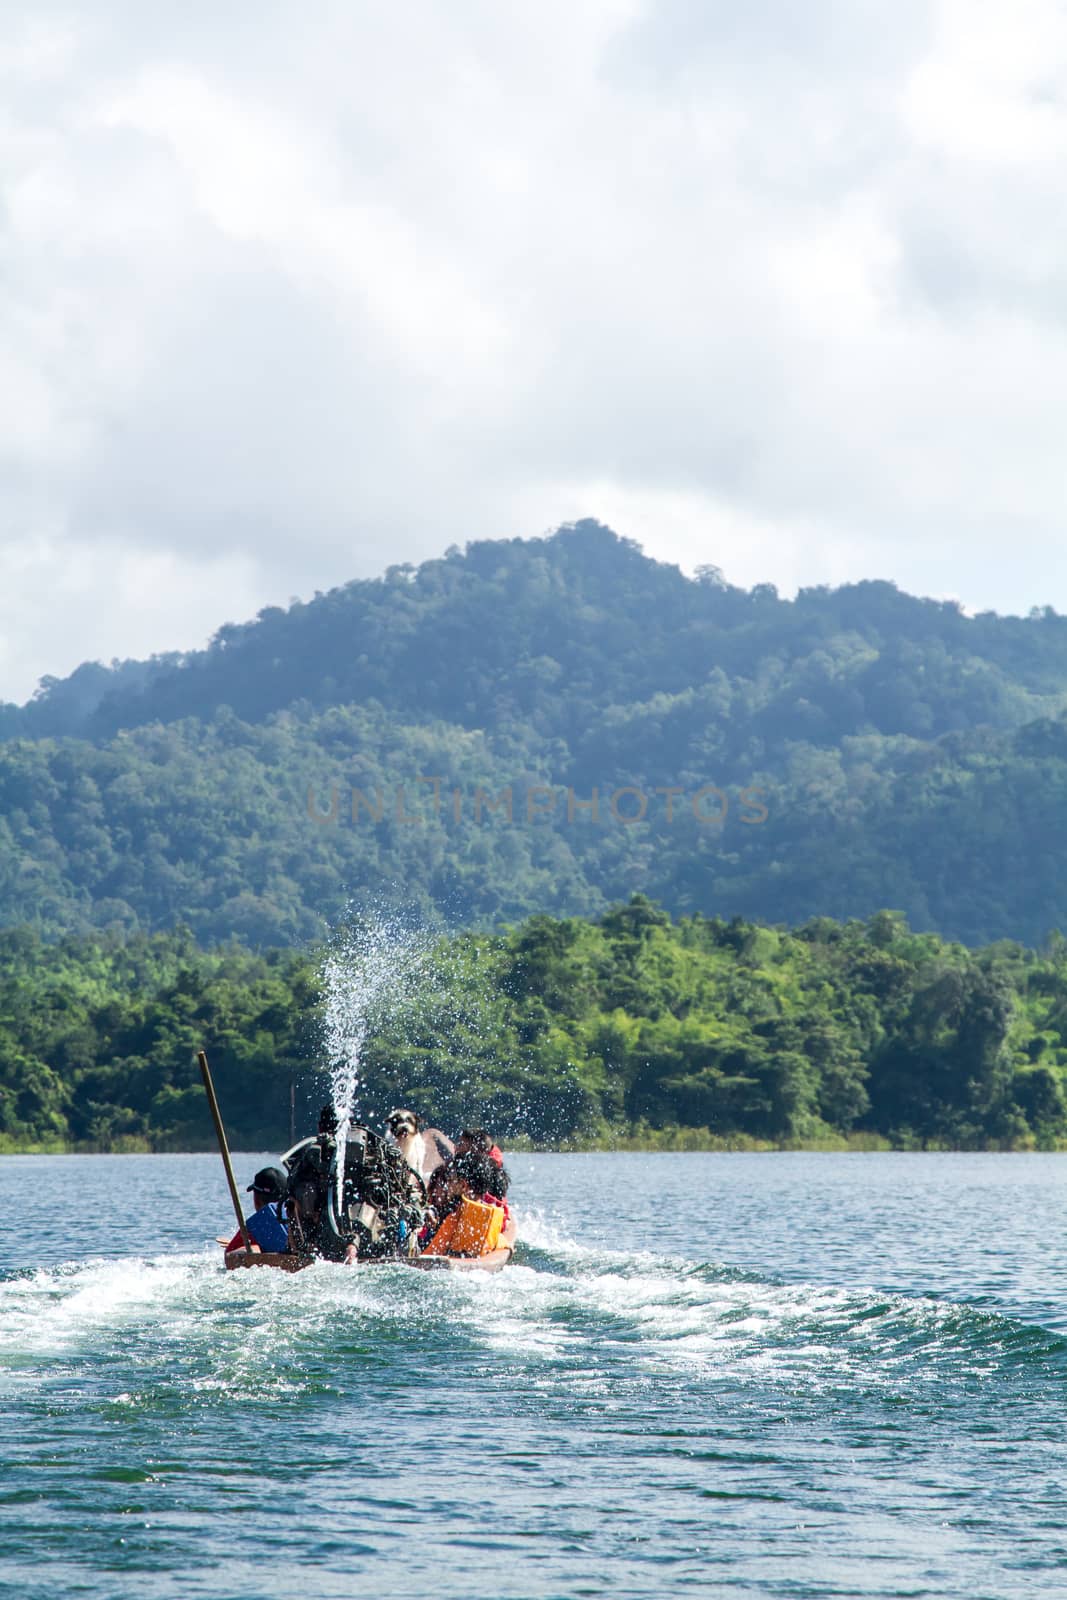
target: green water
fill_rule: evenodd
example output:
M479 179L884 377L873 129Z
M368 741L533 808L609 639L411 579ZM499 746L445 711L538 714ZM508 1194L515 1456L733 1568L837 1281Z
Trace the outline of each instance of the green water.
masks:
M1067 1298L1061 1237L1067 1158L1054 1156L702 1155L516 1156L511 1164L523 1245L503 1275L431 1277L395 1265L361 1271L319 1264L299 1276L222 1271L210 1237L231 1227L216 1162L206 1157L0 1158L4 1271L0 1278L0 1587L9 1596L403 1597L666 1596L1062 1596L1067 1590Z

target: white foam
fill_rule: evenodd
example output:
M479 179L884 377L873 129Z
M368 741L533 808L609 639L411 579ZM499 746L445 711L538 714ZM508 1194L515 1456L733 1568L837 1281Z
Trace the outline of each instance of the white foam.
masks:
M527 1218L522 1235L537 1238L550 1259L536 1268L518 1261L501 1274L419 1274L399 1264L357 1270L320 1262L304 1273L224 1272L215 1254L81 1262L0 1282L0 1368L8 1385L61 1380L121 1351L136 1365L179 1373L186 1389L207 1403L219 1392L288 1394L324 1381L317 1356L358 1327L362 1341L440 1326L518 1363L523 1381L540 1386L580 1381L591 1391L615 1380L621 1363L633 1379L687 1371L711 1382L801 1384L813 1390L847 1381L888 1387L986 1375L997 1365L996 1348L970 1349L960 1338L985 1337L968 1326L974 1314L959 1305L818 1285L743 1281L714 1268L619 1251L584 1249L545 1219ZM126 1375L114 1403L130 1405L137 1392Z

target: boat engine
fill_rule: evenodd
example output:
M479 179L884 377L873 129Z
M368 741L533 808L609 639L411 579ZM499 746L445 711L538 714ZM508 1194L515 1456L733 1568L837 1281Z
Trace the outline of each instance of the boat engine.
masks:
M416 1252L416 1238L427 1204L424 1184L397 1149L363 1125L350 1126L344 1146L344 1172L340 1173L340 1150L333 1132L323 1132L297 1146L282 1159L289 1173L290 1208L306 1248L328 1259L343 1260L349 1246L355 1244L360 1260L404 1256Z

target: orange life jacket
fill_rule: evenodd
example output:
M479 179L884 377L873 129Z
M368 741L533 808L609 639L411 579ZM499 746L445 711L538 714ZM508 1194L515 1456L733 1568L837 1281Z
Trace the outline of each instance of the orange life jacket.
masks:
M480 1256L490 1253L499 1247L500 1236L505 1224L505 1213L503 1207L464 1196L457 1209L444 1218L423 1253L425 1255Z

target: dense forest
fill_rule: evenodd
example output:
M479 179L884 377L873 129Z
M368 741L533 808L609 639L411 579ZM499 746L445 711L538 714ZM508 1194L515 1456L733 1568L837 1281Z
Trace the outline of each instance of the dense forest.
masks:
M510 930L440 939L426 985L368 1039L360 1110L378 1125L391 1104L410 1103L447 1129L477 1118L507 1141L626 1141L700 1145L821 1143L932 1148L1053 1148L1067 1144L1067 941L1055 936L1040 953L1006 942L976 951L909 928L898 913L843 924L819 917L791 930L696 915L677 920L637 895L595 921L537 916ZM159 936L96 934L47 943L29 929L0 933L0 1137L3 1148L208 1148L213 1137L193 1054L202 1044L210 1054L230 1132L238 1146L281 1149L289 1143L291 1104L298 1136L309 1129L330 1064L322 1052L320 959L288 950L256 955L236 945L200 949L186 929Z
M207 650L140 663L86 664L66 680L46 680L28 706L0 706L0 926L28 926L49 939L107 931L128 937L187 925L200 943L295 947L320 938L353 898L386 892L410 907L441 910L455 925L491 929L537 914L596 916L640 890L678 914L797 923L814 916L867 917L886 905L902 908L911 925L975 946L1008 937L1036 946L1067 921L1067 864L1059 834L1067 806L1067 620L1046 609L1027 618L964 615L956 604L911 598L884 581L806 590L785 601L768 585L739 590L707 566L692 580L593 522L539 540L484 542L222 628Z

